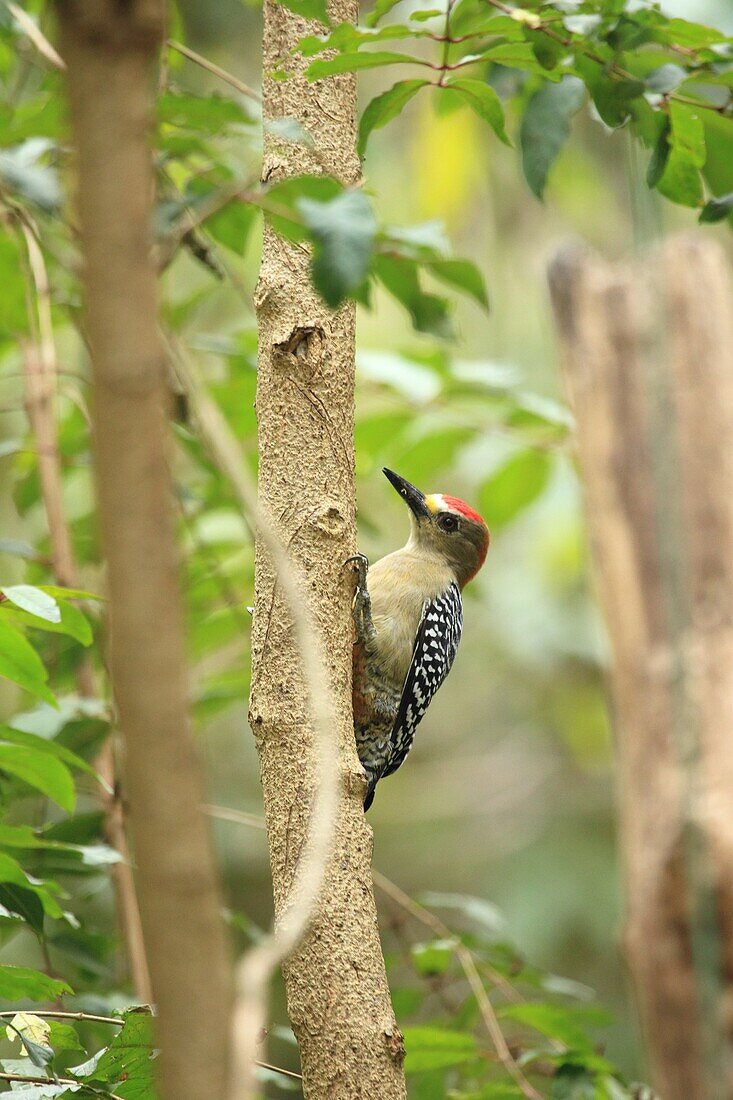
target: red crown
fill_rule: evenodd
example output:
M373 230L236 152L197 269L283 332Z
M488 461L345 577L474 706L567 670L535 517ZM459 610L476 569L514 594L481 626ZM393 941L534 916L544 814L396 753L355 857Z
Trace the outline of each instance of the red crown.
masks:
M473 509L465 502L459 498L452 496L443 494L442 498L446 506L455 511L463 515L470 520L476 522L486 525L481 515Z

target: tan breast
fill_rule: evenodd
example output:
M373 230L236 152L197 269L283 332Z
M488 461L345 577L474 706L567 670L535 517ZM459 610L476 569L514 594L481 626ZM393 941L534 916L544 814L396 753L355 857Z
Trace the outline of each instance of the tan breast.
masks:
M377 646L384 674L401 687L408 672L415 638L425 600L433 599L446 589L454 578L448 566L440 559L426 559L424 554L417 555L405 547L381 559L369 569L368 586L371 597L373 622L377 633Z

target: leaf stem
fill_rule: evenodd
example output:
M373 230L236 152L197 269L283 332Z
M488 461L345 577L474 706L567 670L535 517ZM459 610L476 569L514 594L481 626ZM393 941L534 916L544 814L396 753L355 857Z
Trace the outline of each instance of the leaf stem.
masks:
M17 1082L30 1084L51 1085L55 1084L68 1085L73 1085L77 1086L85 1083L79 1079L65 1078L60 1077L54 1078L43 1076L36 1076L17 1074L4 1072L0 1072L0 1081ZM103 1097L107 1100L125 1100L119 1094L102 1091L91 1086L87 1085L84 1086L96 1096Z
M443 45L441 69L441 74L438 83L439 86L443 86L445 82L447 71L455 66L450 66L448 63L451 43L450 26L451 16L455 0L447 0L443 41Z

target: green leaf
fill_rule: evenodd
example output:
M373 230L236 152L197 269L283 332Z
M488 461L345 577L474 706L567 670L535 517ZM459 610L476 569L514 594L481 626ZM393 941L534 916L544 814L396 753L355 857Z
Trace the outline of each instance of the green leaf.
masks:
M699 221L705 223L712 223L717 222L725 218L733 209L733 192L726 195L715 197L708 201L701 212L699 217Z
M42 163L42 158L53 147L53 143L46 138L32 137L20 145L0 151L0 182L11 192L46 213L55 213L61 203L61 194L56 171Z
M125 1100L152 1100L153 1093L155 1046L152 1016L147 1012L134 1010L124 1014L124 1025L101 1056L91 1074L92 1079L112 1083L123 1081L122 1085L115 1087L114 1091L124 1096Z
M374 8L372 12L368 13L365 19L367 26L374 27L382 17L390 12L401 0L377 0Z
M500 527L509 522L539 497L548 482L551 469L550 459L545 451L525 450L513 456L483 486L480 493L480 510L485 517L490 529Z
M0 593L4 594L7 599L21 609L52 624L58 624L61 620L61 615L56 599L52 596L38 588L28 585L0 586Z
M99 602L105 602L105 597L83 589L74 589L56 585L39 585L39 590L50 595L59 600L91 600Z
M240 255L244 253L249 235L257 219L259 212L253 204L243 202L238 199L234 199L221 209L207 218L204 224L207 231L215 241Z
M278 0L282 5L296 14L301 16L306 19L315 20L327 27L330 21L328 15L327 0Z
M561 1006L543 1003L527 1003L504 1006L498 1011L502 1018L507 1018L526 1025L546 1036L561 1043L569 1049L592 1053L596 1042L595 1036L589 1034L589 1029L607 1026L612 1022L612 1017L603 1009L585 1007L581 1008Z
M364 155L369 137L374 130L382 127L396 117L421 88L427 85L428 81L415 79L399 82L385 92L370 101L361 118L359 126L358 145L358 152L360 156Z
M64 745L53 739L48 739L37 734L0 725L0 743L6 742L12 745L18 745L57 758L73 770L79 770L99 779L95 769L80 756Z
M493 87L484 81L470 78L453 78L444 86L445 90L457 92L468 106L480 117L489 124L501 141L508 146L513 145L505 132L504 119L504 112L501 100Z
M525 41L517 41L515 42L505 42L498 45L492 45L481 51L481 59L485 59L508 68L515 68L520 70L541 75L545 81L560 81L562 74L561 68L550 72L539 62L531 45Z
M599 1092L595 1073L589 1073L585 1067L576 1065L563 1065L559 1066L553 1079L552 1094L552 1100L596 1100L601 1095L606 1097L606 1092Z
M10 912L18 916L39 936L43 934L45 912L41 901L36 892L11 883L1 883L0 888L0 905Z
M314 60L308 67L306 74L309 81L313 81L337 74L381 67L397 64L425 64L422 60L409 55L386 51L376 51L372 52L354 52L338 54L331 58Z
M418 974L428 977L441 975L445 973L451 964L458 941L453 938L436 940L426 943L418 943L413 945L410 952L413 964Z
M30 693L54 706L56 702L53 695L46 685L47 673L36 651L19 631L0 618L0 675L19 685Z
M30 1000L39 1002L56 1000L65 994L72 994L73 990L66 982L50 977L35 970L24 967L0 964L0 999L12 1002L24 1000Z
M14 858L5 853L0 853L0 882L31 892L37 896L46 914L58 920L63 916L63 912L51 891L52 888L58 891L58 886L47 880L41 883L31 878Z
M530 187L538 198L542 198L550 169L570 133L570 118L578 111L584 101L585 93L582 80L568 75L559 84L545 84L534 93L525 110L520 132L520 140L524 173Z
M391 226L384 232L383 237L387 245L387 252L397 252L402 258L415 261L427 261L442 257L447 257L449 250L449 244L443 223L438 220L399 227Z
M687 77L687 71L677 64L667 63L653 70L648 74L645 81L647 88L659 94L665 95L675 90Z
M623 78L619 79L610 70L585 54L581 48L576 52L575 67L583 78L590 92L599 115L603 122L611 128L618 128L626 122L632 113L632 103L644 94L646 86L642 80Z
M84 1048L80 1042L75 1028L73 1025L53 1020L49 1020L49 1044L53 1049L55 1053L63 1051L84 1052Z
M476 926L487 936L493 940L506 932L506 921L498 909L484 898L454 893L432 892L423 893L419 899L421 903L429 908L439 908L452 910L460 913Z
M215 93L203 96L169 89L157 97L156 104L158 122L161 127L169 126L190 131L201 132L207 136L213 133L220 133L228 127L239 126L250 121L241 101Z
M85 615L75 605L62 603L58 605L60 620L57 624L26 612L10 608L6 602L0 605L0 615L4 620L19 626L29 627L51 633L57 633L72 637L85 646L89 646L93 640L92 628Z
M724 35L720 31L710 27L688 21L681 18L671 18L666 25L666 31L669 41L681 46L685 46L695 49L724 41Z
M704 166L706 157L705 130L703 123L695 109L672 100L669 105L670 131L668 138L670 149L665 168L656 188L668 198L683 205L694 207L701 205L703 198L703 187L700 169Z
M669 140L670 128L669 118L664 116L658 135L654 144L652 153L646 174L647 185L651 188L656 187L663 175L668 161L670 150Z
M50 798L68 812L72 812L75 804L75 790L73 780L67 767L56 757L38 749L0 741L0 770L21 780Z
M440 260L426 261L425 265L439 280L464 292L474 299L477 303L488 310L489 303L483 276L477 266L469 261L454 259L438 259Z
M391 41L422 37L427 33L403 24L389 24L377 29L360 27L348 22L341 22L326 35L314 35L301 39L298 45L298 50L305 58L330 50L336 50L343 53L355 53L361 45L384 41Z
M566 46L544 34L541 30L535 29L524 23L524 35L527 41L531 44L533 52L543 71L547 73L558 68L561 59L566 51Z
M268 186L264 196L263 207L266 212L268 220L276 230L287 239L296 242L308 239L308 229L302 222L302 217L298 210L298 205L301 200L308 199L321 203L329 202L344 192L344 187L336 180L328 176L303 175L288 178Z
M43 1069L50 1064L54 1057L54 1051L49 1047L29 1039L26 1035L21 1035L23 1046L29 1059L34 1066L38 1068Z
M345 191L329 202L318 202L303 198L297 202L297 207L313 237L314 247L312 274L314 285L330 308L336 308L350 295L362 287L366 280L374 248L376 229L376 221L369 201L362 191Z
M405 1070L408 1075L458 1065L476 1060L477 1052L476 1040L471 1034L434 1027L409 1027L404 1029L404 1038L407 1054L405 1064Z
M425 293L421 288L415 262L405 259L379 255L375 261L375 271L379 279L388 291L408 310L415 328L419 331L429 333L442 339L450 339L453 335L447 300Z

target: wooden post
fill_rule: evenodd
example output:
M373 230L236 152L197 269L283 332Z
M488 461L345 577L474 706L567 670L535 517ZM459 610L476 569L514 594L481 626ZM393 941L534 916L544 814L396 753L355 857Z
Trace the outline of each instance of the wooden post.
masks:
M664 1100L706 1100L733 1096L733 550L733 288L722 247L699 235L675 237L638 262L613 266L575 248L564 251L551 266L550 283L567 386L577 422L577 445L599 595L610 637L618 774L618 807L626 896L625 950L635 984L655 1085Z

